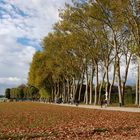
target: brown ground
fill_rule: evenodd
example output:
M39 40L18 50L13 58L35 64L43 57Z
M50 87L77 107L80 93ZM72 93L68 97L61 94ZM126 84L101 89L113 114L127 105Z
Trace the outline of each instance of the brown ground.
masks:
M40 140L53 139L60 140L58 139L73 140L88 140L92 139L103 140L105 139L120 140L126 139L131 140L140 140L140 113L134 113L114 111L110 111L98 110L78 108L67 107L52 105L36 103L22 102L24 103L18 102L20 103L0 103L0 139L7 139L12 140L19 139L23 140L27 139Z

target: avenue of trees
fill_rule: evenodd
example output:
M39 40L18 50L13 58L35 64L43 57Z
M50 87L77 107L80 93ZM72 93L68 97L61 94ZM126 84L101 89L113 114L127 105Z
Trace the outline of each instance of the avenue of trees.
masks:
M120 105L124 105L125 90L128 74L130 64L133 58L134 58L137 64L138 70L136 70L138 73L137 78L136 89L136 93L135 104L140 106L140 82L139 78L140 70L139 65L140 67L140 1L138 0L110 0L90 0L88 1L81 2L73 1L72 5L67 4L65 9L60 11L60 20L54 26L54 30L45 37L42 44L43 50L38 52L34 55L33 60L31 64L30 69L28 80L28 84L35 86L39 89L43 89L47 91L50 95L53 101L57 97L62 97L65 102L69 102L70 98L81 100L81 92L83 84L87 86L85 88L84 99L85 104L96 104L100 103L101 98L106 98L109 104L111 101L112 88L116 82L118 89L118 102ZM104 85L105 89L105 92L102 91ZM122 73L122 66L124 71Z
M67 4L64 9L59 12L60 19L54 26L52 31L42 40L42 51L36 52L31 63L28 78L28 84L38 89L39 91L39 96L46 98L51 98L52 102L57 98L62 98L64 102L69 102L70 99L82 101L87 104L99 104L102 99L107 99L108 104L112 103L112 98L114 94L117 98L116 99L120 106L125 104L126 92L126 84L131 61L135 61L137 69L135 69L137 76L135 98L135 104L140 106L140 0L89 0L81 1L73 0L71 5ZM10 89L10 97L14 96L14 89ZM114 86L117 87L116 93L113 93ZM19 94L18 96L23 96Z

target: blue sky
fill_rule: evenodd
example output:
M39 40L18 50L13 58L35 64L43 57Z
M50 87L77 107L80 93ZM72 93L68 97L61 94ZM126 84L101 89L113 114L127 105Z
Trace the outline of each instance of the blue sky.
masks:
M9 87L13 87L23 83L26 83L29 69L29 64L31 63L33 54L37 51L41 49L41 41L52 29L53 24L57 21L59 20L58 11L58 9L64 8L65 2L69 2L72 0L16 0L0 0L0 94L4 92L5 88Z

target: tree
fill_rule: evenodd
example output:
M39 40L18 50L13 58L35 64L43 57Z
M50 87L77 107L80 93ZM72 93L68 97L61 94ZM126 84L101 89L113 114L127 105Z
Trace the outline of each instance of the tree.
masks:
M30 66L30 70L28 80L28 84L38 88L40 90L44 89L48 91L53 101L55 97L60 97L64 98L64 101L68 102L71 96L76 100L78 96L79 100L81 96L81 91L83 83L87 84L86 85L84 102L87 104L89 103L92 104L94 99L94 103L95 105L100 102L100 98L102 93L102 86L104 82L105 84L106 98L110 104L112 88L116 79L118 87L119 104L124 105L125 90L129 67L134 51L139 60L139 53L136 53L136 50L139 50L139 17L137 12L139 12L138 1L128 0L123 1L119 0L118 1L114 0L110 1L104 0L97 0L95 1L91 1L79 2L73 1L73 5L66 5L65 9L61 10L60 15L61 20L55 24L53 32L49 33L43 40L42 45L43 48L42 51L38 52L34 55L33 60ZM101 79L103 80L99 87L99 77L100 73L104 73L103 74ZM124 73L122 76L122 62L124 66ZM111 74L110 70L113 66L114 71ZM112 77L112 81L110 83L110 77ZM93 83L95 84L94 89L93 88ZM93 90L95 92L93 95Z
M34 100L39 98L40 96L39 97L39 92L38 88L37 88L33 86L29 86L29 93L31 97L31 99L33 99Z
M27 86L23 84L19 86L18 85L17 90L18 98L23 100L24 96L24 90L26 87Z
M5 91L5 96L6 98L10 99L10 88L7 88Z

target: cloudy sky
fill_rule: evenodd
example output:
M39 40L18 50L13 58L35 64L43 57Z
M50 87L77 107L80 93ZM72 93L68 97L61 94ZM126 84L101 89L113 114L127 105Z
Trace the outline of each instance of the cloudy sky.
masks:
M5 88L10 87L16 86L20 84L28 82L27 81L28 72L29 68L29 65L32 60L32 57L36 50L38 50L41 48L40 44L43 37L47 35L47 33L51 31L52 29L52 25L59 19L58 14L58 9L63 8L65 4L65 2L69 2L71 0L0 0L0 94L3 93Z
M66 1L68 3L72 0L0 0L0 94L4 93L5 88L10 87L14 87L23 83L26 83L27 81L28 72L29 68L29 64L31 63L33 54L38 50L41 49L41 41L47 34L49 32L52 30L52 26L55 22L59 20L58 13L58 9L63 8L65 4ZM134 82L134 79L135 75L132 71L134 67L132 67L129 74L128 81L129 83Z

